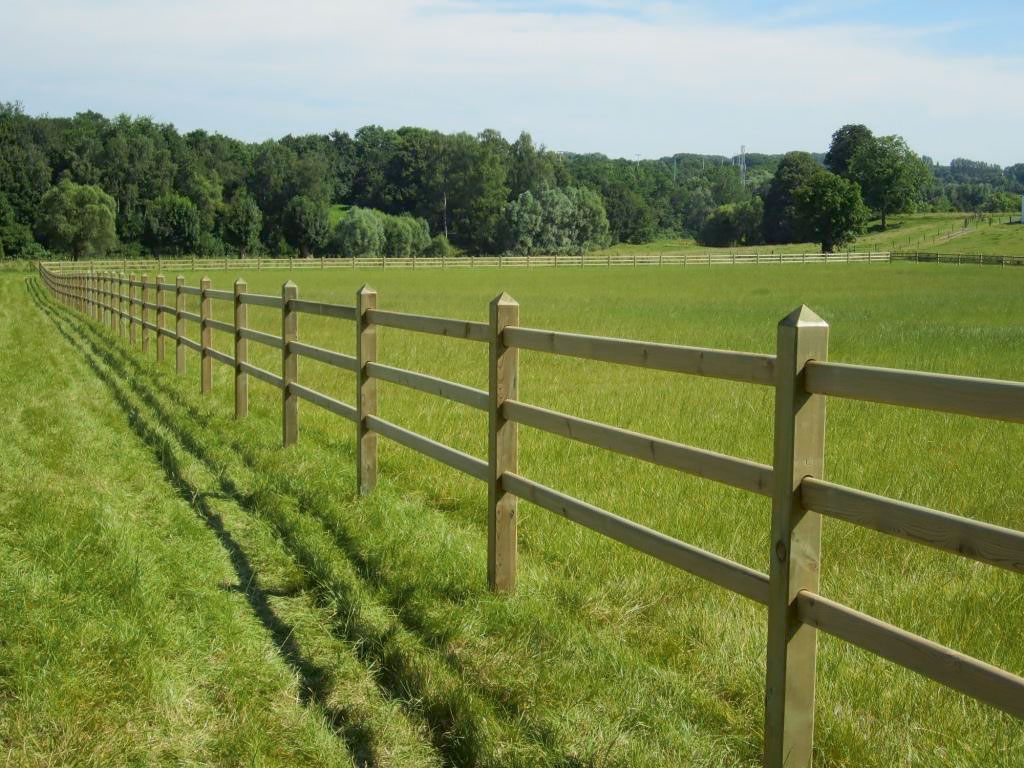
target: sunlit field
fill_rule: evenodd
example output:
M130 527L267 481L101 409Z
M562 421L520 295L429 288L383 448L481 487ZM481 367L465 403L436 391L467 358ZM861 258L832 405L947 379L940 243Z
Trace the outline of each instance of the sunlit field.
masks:
M759 765L762 745L766 611L762 608L521 501L519 590L511 597L492 597L485 588L486 490L481 483L382 438L379 488L365 500L354 496L354 427L303 401L298 445L280 449L280 392L251 379L250 417L234 422L232 371L215 361L213 394L200 397L198 356L189 351L187 376L174 376L172 342L162 366L116 337L60 308L44 315L39 296L24 306L38 317L37 344L56 344L129 388L122 407L167 439L161 450L207 467L213 490L237 502L237 525L262 525L273 534L251 542L257 564L263 548L278 547L296 567L290 583L315 605L309 644L340 644L338 670L363 669L377 690L352 714L370 745L400 739L378 764L569 766ZM490 299L504 289L520 302L523 326L772 354L777 321L803 302L829 322L831 360L1024 381L1024 269L886 263L690 268L645 268L295 271L300 298L351 304L360 284L376 287L382 309L484 321ZM827 407L826 477L835 482L1018 529L1024 527L1024 434L1019 426L832 398ZM817 766L1018 766L1024 750L1022 722L821 634L816 707ZM1024 582L1014 574L826 519L821 594L1022 675ZM771 463L772 393L771 389L523 351L521 355L520 400L719 452ZM763 572L768 570L769 500L520 427L520 474ZM486 457L486 416L467 407L381 382L380 416L479 457ZM381 327L379 361L487 389L486 345ZM301 315L299 340L352 354L355 334L352 322ZM352 404L354 375L302 358L299 382ZM288 271L246 272L249 292L279 295ZM279 335L280 311L249 307L250 325ZM250 362L279 373L280 352L249 341ZM236 273L211 272L214 288L230 289ZM214 301L214 318L231 323L230 302ZM231 335L217 331L214 346L231 354ZM139 426L125 440L153 442Z
M992 225L988 224L989 218L985 214L982 220L969 220L969 233L948 238L951 233L962 228L967 214L956 212L950 213L896 214L888 217L886 229L882 230L880 219L869 222L864 233L848 246L843 246L839 251L910 251L923 250L947 253L991 253L1005 255L1024 255L1024 235L1019 224L1006 224L1012 214L1003 213L991 215ZM818 243L800 243L719 248L704 246L689 238L664 239L641 245L621 244L599 251L594 255L656 254L753 253L817 253L821 249Z

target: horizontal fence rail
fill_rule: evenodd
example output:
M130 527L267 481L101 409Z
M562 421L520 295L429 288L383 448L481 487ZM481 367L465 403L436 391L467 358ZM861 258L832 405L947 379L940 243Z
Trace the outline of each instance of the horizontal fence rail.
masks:
M519 498L769 608L765 721L765 764L770 768L811 765L817 629L1024 719L1024 679L818 595L821 517L825 516L1018 573L1024 573L1024 533L829 482L822 477L825 399L832 396L1024 424L1024 383L837 363L826 360L828 325L804 306L779 322L777 353L768 355L593 336L521 327L518 304L504 293L491 302L489 323L379 310L376 291L364 285L350 305L299 300L297 286L288 280L279 296L249 293L242 279L229 291L211 289L205 277L199 287L142 276L39 265L37 275L53 297L135 346L137 328L145 351L153 331L157 360L164 360L164 339L175 341L177 374L186 373L186 348L199 352L201 393L211 392L211 362L219 362L234 370L236 419L247 416L249 376L281 390L283 445L297 442L299 399L355 423L357 434L357 486L360 493L370 493L377 481L377 437L386 438L488 484L487 582L495 591L513 591L516 571L516 503ZM775 393L775 455L771 466L608 425L532 405L518 400L519 350L524 350L774 387ZM772 498L770 569L767 575L525 478L518 470L518 426L530 428ZM477 458L379 417L379 381L426 393L488 413L488 457ZM485 343L489 350L487 391L377 361L377 326ZM300 341L298 318L302 313L353 322L357 354L347 355ZM298 357L305 357L355 374L355 406L299 384ZM248 327L247 306L270 308L281 312L281 336ZM280 373L251 365L247 353L250 340L282 351ZM231 302L234 311L232 324L212 318L212 301ZM213 330L233 335L231 354L213 348ZM199 314L185 310L185 296L199 298ZM200 340L186 336L186 322L198 323Z
M331 255L304 258L296 257L186 257L139 259L109 259L43 262L44 267L51 270L74 271L194 271L198 269L208 272L212 271L280 269L297 270L324 269L443 269L500 268L549 268L675 266L750 265L793 264L885 263L890 261L890 251L850 251L825 254L820 252L762 253L707 252L703 253L666 253L652 252L567 254L557 255L439 256L393 257L384 256L358 257Z

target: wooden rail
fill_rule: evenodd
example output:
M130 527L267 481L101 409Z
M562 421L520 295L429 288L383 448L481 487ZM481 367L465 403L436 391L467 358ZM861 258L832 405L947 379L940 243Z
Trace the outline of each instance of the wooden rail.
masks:
M52 271L101 273L113 270L127 272L131 271L160 272L165 270L194 271L198 268L205 272L241 270L378 269L566 268L678 266L687 267L735 265L887 263L896 256L886 251L855 251L824 254L817 252L779 253L737 253L726 251L695 253L632 252L628 253L609 253L550 255L546 254L481 256L351 257L332 255L305 258L283 257L209 258L198 257L135 259L105 259L73 262L55 261L42 262L43 266Z
M37 274L52 296L119 336L136 345L135 327L156 332L157 360L162 359L164 337L175 340L177 374L185 374L185 349L201 353L201 392L210 392L209 362L217 361L234 369L236 419L247 415L249 376L281 390L283 445L299 440L299 399L356 423L357 436L357 488L368 494L377 483L377 437L387 438L488 484L487 580L494 591L513 591L516 577L516 503L519 498L768 607L768 637L765 709L765 764L771 768L811 764L817 630L823 631L1024 719L1024 679L827 599L819 593L821 515L827 516L1018 573L1024 573L1024 533L832 483L822 478L826 398L833 396L1024 423L1024 383L835 363L827 360L828 325L804 306L780 321L775 356L602 337L520 327L518 303L504 293L491 302L489 323L415 315L378 309L376 292L364 285L352 306L300 300L295 283L285 282L281 297L248 293L241 279L232 292L185 285L183 276L171 284L109 273L57 271L40 262ZM769 386L775 390L774 458L769 466L541 408L518 400L518 359L520 349ZM518 425L525 426L772 498L769 574L758 572L523 477L518 470ZM379 380L409 388L488 412L488 458L477 458L378 417ZM487 391L379 362L376 327L382 326L489 344L489 383ZM355 357L299 341L298 316L303 313L354 322ZM299 355L355 373L354 406L298 383ZM282 350L281 374L251 365L246 358L249 340ZM281 336L248 328L247 307L254 305L281 311ZM211 301L230 301L235 309L232 324L212 319ZM233 334L234 355L213 348L212 330ZM186 337L185 321L199 322L201 341ZM200 297L200 314L185 310L185 296ZM174 306L166 304L164 294L174 290ZM165 327L165 315L174 315L174 328ZM155 310L155 324L144 312Z

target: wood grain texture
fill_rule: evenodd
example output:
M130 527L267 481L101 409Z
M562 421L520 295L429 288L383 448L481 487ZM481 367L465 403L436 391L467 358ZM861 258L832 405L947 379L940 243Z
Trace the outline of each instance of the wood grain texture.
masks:
M356 375L357 441L357 489L360 494L369 493L376 486L378 445L376 435L369 426L369 419L376 416L378 403L378 386L376 380L367 372L366 364L377 360L377 328L370 317L377 304L377 292L366 284L356 292L356 346L357 368Z
M516 401L505 401L503 408L504 416L510 420L584 443L763 495L772 495L772 470L770 466L626 430Z
M687 572L763 604L768 602L768 577L764 574L671 537L515 474L506 473L501 480L506 491L590 529Z
M818 591L820 563L821 516L802 507L799 489L804 476L821 477L824 465L825 397L806 392L804 377L807 360L827 360L828 325L804 305L779 322L776 363L775 422L768 623L766 668L765 757L766 768L806 768L811 765L813 744L817 637L814 627L800 622L793 605L800 590Z
M802 591L797 595L796 606L799 620L960 692L996 707L1024 720L1024 679L1006 671L936 643L808 591Z
M840 397L954 413L1024 424L1024 383L1018 382L824 362L817 361L807 367L807 384L809 391Z
M518 398L519 373L518 348L506 346L502 332L519 324L519 303L506 293L502 292L490 302L488 421L488 585L495 592L513 592L516 586L517 556L517 500L515 495L506 491L502 485L502 475L518 472L518 435L516 423L507 419L503 412L504 402Z
M505 334L505 343L511 346L562 355L675 372L767 385L773 385L774 356L737 352L585 335L526 328L509 328Z

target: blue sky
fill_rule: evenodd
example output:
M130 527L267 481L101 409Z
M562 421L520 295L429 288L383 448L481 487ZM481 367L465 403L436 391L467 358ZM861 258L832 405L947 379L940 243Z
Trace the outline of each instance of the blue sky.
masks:
M681 3L607 0L544 3L531 0L377 0L373 2L184 0L172 3L147 0L0 0L5 32L0 54L0 100L20 100L30 114L68 115L82 110L149 115L185 130L203 128L253 140L293 133L353 130L364 124L419 125L448 131L496 128L510 138L527 129L537 142L558 150L597 151L616 156L658 157L678 151L735 154L743 143L750 152L824 151L832 131L846 122L864 122L879 134L900 133L919 152L944 162L957 155L1006 165L1024 160L1024 3L880 2L868 0L829 3L734 0Z

